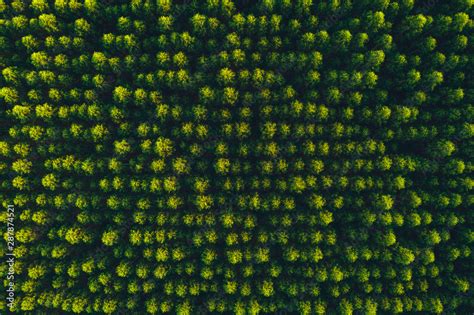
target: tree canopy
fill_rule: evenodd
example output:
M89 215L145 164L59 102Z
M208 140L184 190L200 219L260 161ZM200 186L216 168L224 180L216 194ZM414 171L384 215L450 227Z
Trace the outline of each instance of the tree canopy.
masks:
M474 119L473 4L471 0L436 1L394 0L256 0L83 0L0 0L0 200L5 210L0 212L1 222L8 222L7 205L15 205L15 304L11 307L0 299L0 313L37 314L395 314L469 314L474 309L473 208L472 187ZM1 263L0 273L7 287L8 263ZM7 241L7 224L0 225ZM0 253L5 256L8 247L2 245Z

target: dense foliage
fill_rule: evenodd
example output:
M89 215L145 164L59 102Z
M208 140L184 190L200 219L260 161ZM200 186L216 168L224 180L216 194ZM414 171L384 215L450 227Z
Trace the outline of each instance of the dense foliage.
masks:
M248 314L285 312L307 314L471 313L473 309L473 163L474 29L472 0L265 0L261 1L223 0L190 1L152 0L0 0L0 183L2 206L16 205L16 303L13 311L24 314L90 314L223 313ZM4 280L8 265L1 263L0 272ZM0 311L7 311L5 299L1 299Z

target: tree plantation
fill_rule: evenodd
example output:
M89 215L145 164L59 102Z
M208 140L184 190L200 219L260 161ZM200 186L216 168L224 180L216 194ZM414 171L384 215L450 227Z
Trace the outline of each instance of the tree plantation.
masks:
M471 314L474 309L474 196L472 192L474 163L474 2L470 0L0 0L0 213L2 238L0 273L3 285L0 313L35 314L413 314Z

